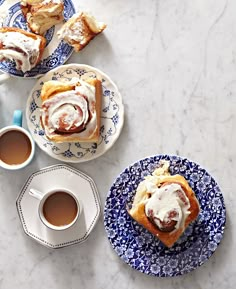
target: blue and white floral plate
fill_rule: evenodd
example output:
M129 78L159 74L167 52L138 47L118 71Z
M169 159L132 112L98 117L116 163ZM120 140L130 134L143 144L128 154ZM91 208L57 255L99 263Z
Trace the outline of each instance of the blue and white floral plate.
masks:
M63 23L60 23L51 28L46 32L45 37L47 40L47 44L43 54L41 62L35 67L29 71L25 73L16 69L14 61L6 61L0 62L0 70L13 76L22 77L38 77L44 74L54 68L60 65L64 64L71 55L73 51L73 48L64 42L58 39L57 32L61 27ZM30 31L27 26L25 19L21 11L20 6L20 1L14 0L0 0L0 27L17 27L26 30ZM71 0L64 0L64 17L66 21L75 13L75 9Z
M54 158L66 162L70 162L77 163L91 160L100 156L110 149L120 135L123 126L124 118L124 109L121 96L116 85L114 83L108 76L101 71L91 66L79 64L69 64L58 67L49 72L39 79L30 94L26 106L26 118L29 129L35 141L41 149ZM51 80L70 80L74 77L78 77L82 79L91 78L99 78L102 82L103 94L101 119L100 138L98 143L55 143L48 140L45 135L40 122L40 114L41 102L40 93L44 82Z
M158 155L140 160L126 168L117 178L111 187L106 200L104 212L104 223L108 238L112 246L121 259L131 266L131 267L149 275L161 277L178 276L189 272L201 265L213 254L220 242L223 236L226 219L226 211L223 196L215 180L210 176L208 172L197 164L187 159L176 156ZM153 235L133 220L127 213L126 207L131 205L138 184L143 180L145 176L151 174L157 166L161 159L170 160L170 174L179 174L184 176L188 181L190 185L195 192L201 207L201 211L198 219L189 226L176 244L171 248L166 247Z

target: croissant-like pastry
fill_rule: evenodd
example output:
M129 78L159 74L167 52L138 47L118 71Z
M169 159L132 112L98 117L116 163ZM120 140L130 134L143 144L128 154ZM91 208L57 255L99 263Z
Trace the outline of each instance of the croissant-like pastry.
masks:
M194 193L185 178L180 175L170 175L168 171L169 166L169 162L165 161L162 161L159 168L155 170L152 176L147 176L138 186L131 209L127 211L131 217L157 237L160 241L168 247L172 247L174 244L180 237L189 224L196 219L200 211L199 203Z
M41 114L41 122L47 138L55 142L98 142L100 134L101 97L102 93L101 81L97 79L89 79L85 81L76 78L69 82L55 81L49 81L44 83L41 92L42 105Z
M64 9L64 5L63 1L59 0L21 0L21 8L23 15L24 15L29 28L35 33L42 35L50 28L55 25L63 21L64 19L64 14L63 16Z
M2 27L0 30L0 61L11 60L15 61L17 69L23 72L29 71L39 63L42 57L43 52L46 44L46 39L43 37L26 31L18 28L12 27Z
M78 52L84 48L94 37L100 33L106 28L106 24L102 22L98 22L93 16L88 13L84 12L82 12L72 16L62 27L58 32L57 34L58 34L59 39L62 39L70 45L73 46L75 51Z

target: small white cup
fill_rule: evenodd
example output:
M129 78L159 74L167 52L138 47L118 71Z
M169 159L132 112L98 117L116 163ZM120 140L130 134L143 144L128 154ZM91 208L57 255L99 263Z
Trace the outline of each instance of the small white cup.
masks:
M72 192L67 189L62 188L54 189L48 192L44 193L35 189L31 188L29 192L30 195L39 200L38 211L39 217L42 223L47 227L53 230L60 231L65 230L69 228L75 224L81 214L82 208L81 204L78 199ZM44 215L43 210L43 209L45 202L48 198L48 197L57 192L64 192L72 196L76 203L77 207L77 213L75 217L72 222L66 225L60 226L58 226L54 225L47 221L47 220Z
M30 163L34 156L35 152L35 143L31 135L27 130L22 127L22 111L20 110L16 110L14 111L13 120L13 125L7 126L1 129L0 130L0 138L6 133L10 131L18 131L22 133L29 139L31 146L31 152L29 156L24 162L19 164L15 164L11 165L4 162L0 159L0 167L10 170L17 170L25 167Z

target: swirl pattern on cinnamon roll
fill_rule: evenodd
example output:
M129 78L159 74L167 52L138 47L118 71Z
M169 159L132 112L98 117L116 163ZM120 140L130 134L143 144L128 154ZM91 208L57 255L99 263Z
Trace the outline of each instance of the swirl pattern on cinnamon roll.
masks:
M199 203L194 193L185 178L180 175L170 175L169 170L169 161L161 161L160 167L155 170L152 175L147 176L144 181L143 181L138 185L132 206L128 212L131 217L161 240L167 247L172 247L174 244L180 237L189 224L196 219L200 211Z
M45 131L46 136L51 140L59 142L68 141L84 141L97 142L99 135L100 117L101 95L101 85L100 81L94 79L87 82L75 78L72 82L65 83L57 81L50 81L45 83L41 92L41 97L43 101L41 113L41 121Z
M183 227L187 216L190 214L189 207L190 209L190 204L188 199L185 193L180 185L175 183L171 183L161 187L162 188L153 188L147 184L147 191L151 194L150 198L146 202L145 209L145 213L155 226L157 226L161 231L170 232L181 227Z
M0 29L0 61L8 60L15 61L17 69L23 72L29 71L38 64L41 59L46 44L46 40L44 37L30 33L18 28L12 27L4 27Z

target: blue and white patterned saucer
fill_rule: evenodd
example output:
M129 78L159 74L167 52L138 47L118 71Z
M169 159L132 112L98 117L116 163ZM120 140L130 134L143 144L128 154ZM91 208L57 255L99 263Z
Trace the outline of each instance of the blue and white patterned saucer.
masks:
M16 69L15 63L12 61L6 61L0 62L0 70L13 76L22 77L38 77L66 62L73 52L73 48L64 42L58 39L57 35L57 31L62 27L62 23L60 23L50 29L46 32L45 37L47 40L47 45L44 51L41 62L35 67L29 71L25 73ZM17 27L26 30L30 31L27 26L25 19L21 11L20 6L20 1L14 0L0 0L0 14L4 16L0 17L0 27ZM75 13L75 9L71 0L64 0L64 17L66 21Z
M170 277L181 275L189 272L201 265L213 254L220 242L223 236L226 219L226 211L223 196L218 185L208 172L197 164L187 159L176 156L158 155L140 160L126 168L117 178L111 187L106 200L104 212L104 223L108 238L113 248L121 259L131 266L131 267L149 275L153 275L159 277ZM153 235L133 220L127 213L126 207L132 204L133 198L138 184L143 180L145 176L151 174L157 166L161 159L170 160L170 174L179 174L185 177L196 194L200 204L201 210L198 219L189 226L176 244L171 248L166 247Z
M121 96L116 86L110 78L101 71L91 66L79 64L67 64L59 67L49 72L37 81L37 82L29 96L26 107L26 118L29 129L35 141L41 149L54 158L66 162L70 162L77 163L91 160L100 156L110 149L120 135L123 126L124 118L124 109ZM51 80L70 80L74 77L78 77L82 79L93 78L99 78L102 82L103 94L101 119L100 138L98 143L55 143L48 140L45 135L40 122L40 114L41 102L40 93L44 82Z

